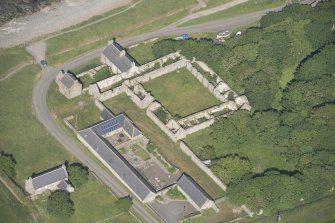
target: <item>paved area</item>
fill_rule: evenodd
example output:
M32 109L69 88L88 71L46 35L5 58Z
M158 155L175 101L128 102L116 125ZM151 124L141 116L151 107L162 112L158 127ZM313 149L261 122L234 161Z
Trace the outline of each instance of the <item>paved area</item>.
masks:
M191 214L194 214L198 212L188 201L171 201L167 203L162 203L158 201L154 201L150 203L150 206L168 223L176 223L183 219Z

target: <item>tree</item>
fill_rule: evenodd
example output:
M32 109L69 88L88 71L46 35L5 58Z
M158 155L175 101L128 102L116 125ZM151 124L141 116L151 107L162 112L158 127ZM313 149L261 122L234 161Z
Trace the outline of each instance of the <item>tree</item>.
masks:
M123 197L125 198L121 198L115 202L115 204L117 208L120 212L127 212L130 208L132 204L132 200L128 197Z
M251 172L251 168L252 166L250 162L247 158L243 157L239 157L239 156L234 154L230 154L218 159L213 161L211 165L211 168L216 175L224 182L229 185L231 182L235 182L235 183L242 179L243 176L248 173Z
M85 184L87 182L89 173L87 167L84 167L82 164L78 163L73 163L68 167L69 179L70 181L73 186L78 188Z
M74 213L74 206L73 202L70 198L70 194L65 192L57 191L56 192L52 192L48 199L47 208L47 212L48 210L49 214L55 217L60 219L65 220L69 219Z
M14 178L16 174L15 171L15 166L16 162L13 156L14 155L3 153L5 152L0 152L0 168L8 177L13 178Z

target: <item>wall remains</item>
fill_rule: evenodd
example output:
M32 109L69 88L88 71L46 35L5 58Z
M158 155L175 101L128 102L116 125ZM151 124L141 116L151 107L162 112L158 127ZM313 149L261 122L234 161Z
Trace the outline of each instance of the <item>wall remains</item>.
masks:
M195 154L193 152L185 143L181 141L180 143L180 147L183 152L192 159L193 162L201 169L221 188L222 188L225 192L227 188L225 184L215 175L213 173Z

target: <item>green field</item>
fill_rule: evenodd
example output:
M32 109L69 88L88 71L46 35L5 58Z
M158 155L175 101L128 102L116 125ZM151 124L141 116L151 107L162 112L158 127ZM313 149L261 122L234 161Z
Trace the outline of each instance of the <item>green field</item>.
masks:
M168 136L147 116L144 111L138 108L131 100L131 99L124 94L122 94L105 102L105 104L113 113L118 114L124 112L129 116L151 142L158 147L158 150L167 161L175 165L180 169L183 170L190 175L214 198L221 197L225 192L215 183L202 171L192 162L190 158L183 153L177 144L170 140Z
M157 59L154 55L151 48L152 45L157 42L157 41L158 40L146 43L142 43L135 47L127 49L127 52L141 65L145 64L156 59Z
M95 179L94 175L90 175L87 183L70 195L72 201L73 199L75 212L68 222L74 223L89 222L128 222L132 223L134 222L139 222L128 213L121 213L117 208L115 204L117 200L109 190L105 186ZM46 209L47 202L47 198L42 198L36 201L39 208ZM46 222L60 223L64 221L56 219L53 217L46 214Z
M230 18L241 15L259 11L266 10L265 9L277 7L284 4L287 1L283 0L252 0L233 7L227 10L220 12L215 13L210 15L191 20L180 25L182 27L199 24L217 20Z
M40 75L40 68L36 65L29 65L13 75L8 79L4 81L0 81L0 98L2 105L0 108L0 150L13 155L16 161L16 173L15 182L22 188L24 188L24 181L34 173L38 173L63 163L66 161L73 162L77 162L76 158L71 155L53 138L37 120L32 105L32 93L33 87ZM87 184L71 195L75 205L75 214L70 222L91 222L102 221L108 218L107 222L135 222L136 220L128 213L121 214L116 209L114 205L116 198L102 185L91 175ZM46 199L42 198L32 204L25 199L28 208L22 206L2 184L0 184L0 206L1 222L60 222L55 219L50 218L46 210ZM36 209L32 206L36 206L37 212L33 214L33 221L29 212ZM56 85L52 86L56 89Z
M13 155L16 161L17 175L15 181L23 188L25 179L35 173L37 173L60 164L66 161L73 161L76 159L65 151L61 145L52 137L48 133L35 117L34 111L32 107L32 90L36 80L37 76L40 72L39 66L35 65L30 65L23 69L5 81L0 82L0 98L2 105L0 108L0 151L2 150Z
M108 40L112 39L114 37L118 39L124 37L131 36L150 31L163 27L187 15L188 13L188 9L195 4L195 0L186 0L182 1L176 0L171 0L167 1L163 0L144 0L134 7L125 12L119 14L115 16L91 25L86 25L103 17L101 16L94 18L89 21L84 23L86 26L84 28L53 37L47 40L48 47L47 48L46 57L50 64L61 64L70 59L106 45ZM120 11L127 7L122 7L124 8L114 10L104 15L105 16L109 16ZM80 25L75 26L80 28Z
M78 129L82 129L96 123L96 122L100 121L100 110L95 106L94 102L94 98L90 96L85 94L70 100L69 100L63 95L58 91L58 85L54 82L50 87L47 96L47 102L48 106L57 118L57 119L61 120L72 115L75 117L69 122L73 125Z
M12 222L19 223L36 222L31 215L28 209L19 202L16 199L11 193L5 186L5 185L0 182L0 210L1 222Z
M15 47L17 48L4 49L0 49L0 79L6 76L9 72L13 71L17 68L24 64L33 63L33 60L31 56L26 52L24 48Z
M219 102L192 74L185 68L178 70L171 73L155 79L148 82L144 83L144 88L150 91L153 95L173 116L177 116L184 117L191 114L205 109L213 106L219 103Z

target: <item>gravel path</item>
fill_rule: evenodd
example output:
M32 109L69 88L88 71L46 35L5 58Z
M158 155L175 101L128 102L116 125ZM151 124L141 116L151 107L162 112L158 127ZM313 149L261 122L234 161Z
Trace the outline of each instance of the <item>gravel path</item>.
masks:
M48 7L34 14L19 18L7 23L0 28L0 48L8 48L32 40L36 38L74 25L86 20L93 16L102 14L116 8L129 4L133 0L65 0L57 7L53 6L54 8Z

